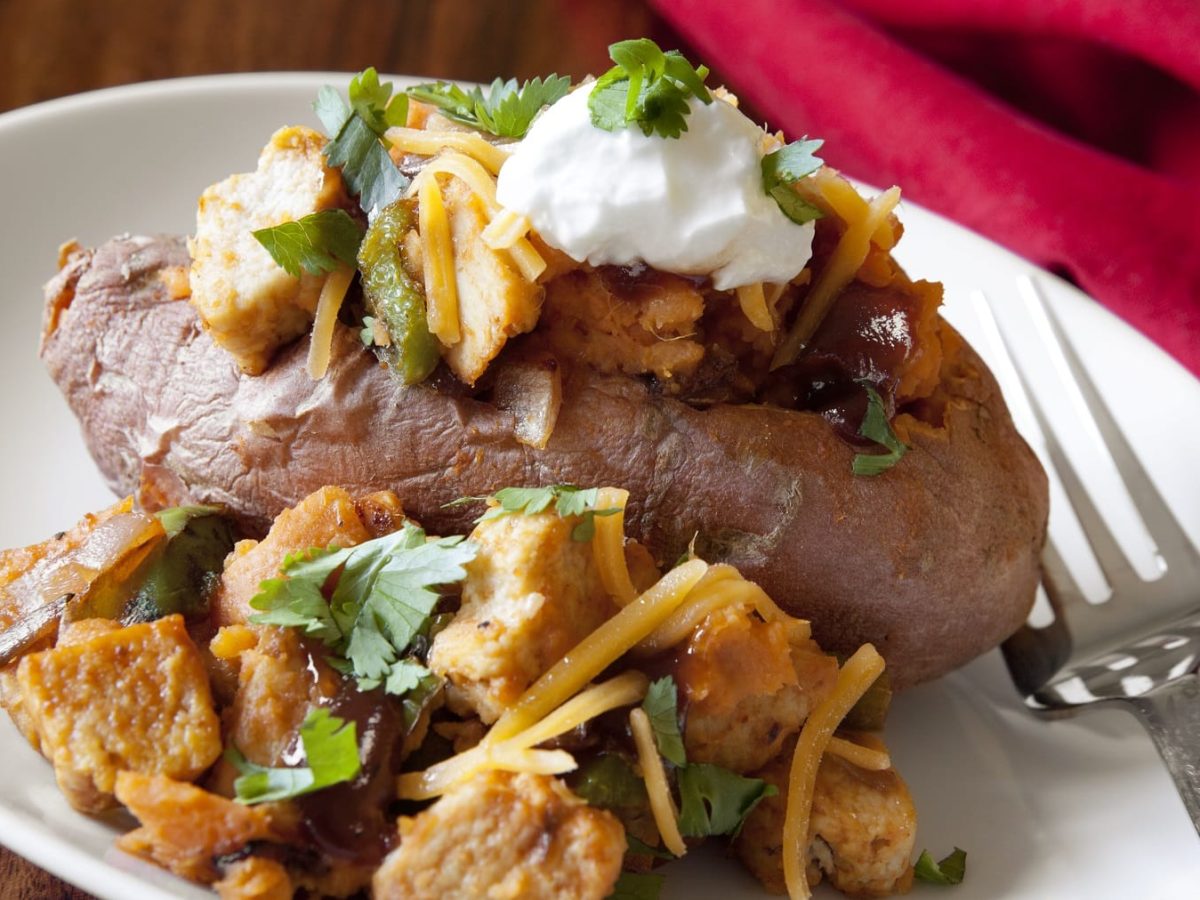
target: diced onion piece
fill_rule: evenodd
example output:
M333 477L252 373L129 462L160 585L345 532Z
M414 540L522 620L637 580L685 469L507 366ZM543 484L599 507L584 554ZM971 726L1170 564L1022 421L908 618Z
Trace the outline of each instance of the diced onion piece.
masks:
M483 771L499 769L505 771L549 775L558 775L578 768L572 755L563 750L539 750L523 749L503 744L489 747L479 746L449 759L423 772L401 774L397 780L397 791L399 799L414 800L427 800L438 796L454 785L467 780Z
M516 420L513 433L520 443L540 449L545 448L553 432L562 404L562 374L557 359L549 354L537 354L527 357L507 360L494 365L495 377L491 402L498 408L512 413Z
M617 514L594 517L595 532L592 541L593 554L602 585L619 606L624 607L636 599L637 593L631 579L624 550L624 514L629 495L628 490L606 487L597 493L596 509L618 509Z
M448 148L459 151L479 162L493 175L497 175L510 154L505 148L489 142L480 135L472 132L432 131L402 127L392 127L386 131L384 137L392 146L393 151L431 157Z
M818 328L834 299L853 278L867 257L873 236L890 214L900 199L899 187L893 187L872 200L865 216L849 221L846 229L817 280L809 290L797 319L772 360L771 368L775 369L793 362Z
M678 857L685 855L687 849L678 826L678 814L668 786L664 767L656 746L649 718L640 706L630 712L630 725L653 817L664 844L671 853Z
M873 749L836 736L830 739L826 753L836 756L862 769L873 771L883 771L891 768L890 755L885 751Z
M759 281L751 284L736 287L736 295L742 311L750 322L761 331L770 332L774 330L775 324L767 305L763 284Z
M527 234L531 226L528 218L509 209L502 208L483 231L481 237L485 245L494 250L501 250L510 249L516 242Z
M686 599L687 595L709 568L702 560L692 560L672 570L638 598L596 629L539 678L496 723L484 739L485 743L496 743L510 738L539 720L570 697L654 630Z
M418 226L423 245L423 262L428 324L429 330L445 346L452 346L460 340L458 301L452 239L448 219L437 178L430 176L420 180L418 191Z
M322 288L316 308L307 361L308 373L312 379L319 380L326 374L332 353L332 345L334 330L342 303L355 274L355 269L343 265L328 275Z
M782 845L785 882L791 900L811 897L803 860L807 853L808 833L815 782L820 761L836 728L884 669L884 661L871 644L864 644L846 662L839 672L833 691L814 710L801 729L793 757L788 780Z
M508 740L492 745L482 744L441 762L424 771L402 775L397 782L400 796L405 799L429 799L442 793L454 784L487 768L509 768L510 762L522 766L512 771L529 771L530 760L522 754L539 744L557 737L610 710L641 701L648 689L648 679L640 673L631 671L582 692L530 728Z

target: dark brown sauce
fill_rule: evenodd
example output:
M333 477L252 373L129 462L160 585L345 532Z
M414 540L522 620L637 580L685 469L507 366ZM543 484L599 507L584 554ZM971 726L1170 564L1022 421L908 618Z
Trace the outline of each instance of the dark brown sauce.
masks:
M396 841L396 828L385 812L394 794L394 780L391 765L395 748L403 736L403 725L399 712L381 689L363 692L348 678L329 704L331 714L355 724L362 766L360 773L353 781L333 786L298 798L304 829L315 847L332 859L375 864L383 858Z

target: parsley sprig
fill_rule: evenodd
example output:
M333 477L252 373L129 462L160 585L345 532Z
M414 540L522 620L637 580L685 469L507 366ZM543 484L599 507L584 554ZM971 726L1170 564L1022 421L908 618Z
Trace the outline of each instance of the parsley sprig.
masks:
M404 124L407 119L408 98L402 93L392 97L393 88L390 82L380 83L375 68L368 68L354 77L349 86L349 104L334 87L325 85L320 90L313 107L331 139L324 152L330 166L340 168L351 193L359 197L361 208L369 214L390 204L407 188L409 181L390 159L383 133L389 126Z
M761 779L744 777L718 765L688 762L678 725L677 686L670 675L652 683L643 702L660 754L675 766L676 780L681 801L679 823L680 832L687 837L704 837L715 835L737 834L748 815L762 799L777 793L774 786Z
M919 880L924 882L945 885L956 885L961 883L965 875L966 852L959 848L955 847L953 852L936 863L927 850L923 850L914 866L914 876Z
M432 613L440 597L437 587L457 583L466 577L465 565L474 558L477 546L457 536L427 540L424 530L407 523L398 531L348 549L314 549L286 557L280 570L286 577L264 580L250 606L262 612L251 617L250 622L298 628L327 644L333 655L333 664L356 678L361 689L368 690L382 685L389 694L403 695L421 686L431 673L409 654L414 641L430 626ZM323 589L336 573L336 584L328 601Z
M603 130L615 131L635 124L648 136L655 134L665 138L677 138L687 129L688 101L692 96L709 105L712 98L704 83L710 71L704 66L693 67L677 50L664 52L651 40L643 38L615 43L609 46L610 55L616 65L597 80L588 97L592 123Z
M353 267L357 265L357 253L365 230L342 209L330 209L310 214L297 220L251 232L279 266L296 278L303 271L316 276L331 272L343 263Z
M773 198L787 217L800 225L822 217L822 211L801 197L793 187L798 181L820 169L824 162L813 154L823 145L823 140L806 138L791 143L764 156L761 163L762 180L764 191Z
M535 78L519 86L515 79L494 79L486 95L479 86L466 90L457 85L445 82L421 84L406 91L407 96L435 106L449 119L501 137L520 138L525 135L537 114L545 107L553 104L566 95L570 87L570 77L553 75L543 78Z
M852 470L855 475L875 476L897 464L909 448L898 439L890 424L882 399L876 389L866 380L858 382L865 388L868 398L868 406L858 433L862 436L883 446L888 452L880 454L856 454L853 461Z
M461 498L446 505L454 506L494 499L497 505L491 507L475 521L482 522L513 514L534 515L546 511L553 505L555 512L562 518L578 517L581 521L573 528L571 538L582 543L591 540L594 534L594 517L613 515L621 511L616 508L597 509L599 488L584 489L568 484L532 488L510 487L500 489L490 497L474 496Z
M299 733L305 756L306 766L280 768L260 766L247 760L238 748L232 745L225 751L225 757L241 774L233 783L237 802L248 804L286 800L354 779L359 774L361 766L354 722L347 722L331 714L327 708L315 707L309 711L299 729Z

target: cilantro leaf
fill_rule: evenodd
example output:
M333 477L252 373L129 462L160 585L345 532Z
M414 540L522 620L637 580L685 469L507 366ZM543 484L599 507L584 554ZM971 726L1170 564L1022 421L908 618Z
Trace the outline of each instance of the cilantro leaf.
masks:
M666 876L655 874L641 874L629 872L621 872L612 892L606 900L658 900Z
M712 835L736 834L749 814L761 799L777 793L775 787L761 779L744 777L719 766L708 764L689 764L677 771L678 784L681 800L679 825L682 835L690 837L704 837Z
M478 86L467 91L457 85L445 82L424 84L408 89L408 96L436 107L449 119L501 137L521 138L526 134L533 120L542 108L553 104L566 95L570 86L570 77L551 75L544 79L535 78L519 86L515 79L505 80L498 78L493 81L486 96Z
M955 847L953 852L938 862L934 862L927 849L923 850L914 867L914 876L919 880L924 882L945 885L956 885L961 883L965 875L965 868L966 852L959 848Z
M643 708L649 719L658 749L662 756L677 766L684 766L687 761L683 743L678 724L677 701L677 688L672 676L667 676L651 683L643 702Z
M784 215L798 224L803 224L822 217L822 211L799 196L793 187L796 182L818 170L824 164L821 159L813 155L823 144L822 140L801 139L763 156L761 164L761 172L764 191L776 201Z
M580 517L579 521L572 531L572 539L579 542L590 541L594 534L594 516L616 515L620 510L616 508L596 509L599 490L595 488L583 489L574 485L565 484L533 488L510 487L501 489L490 498L482 497L464 497L446 504L446 507L492 499L499 505L490 508L475 521L481 522L513 514L534 515L545 511L553 504L558 515L563 518Z
M637 856L647 856L651 858L669 861L677 858L671 853L663 849L649 845L634 835L626 832L627 854Z
M590 805L606 809L636 809L648 807L648 800L644 782L623 757L615 753L602 753L573 774L569 781L572 791Z
M853 461L852 470L855 475L875 476L894 466L905 454L909 448L899 441L890 424L882 399L874 387L866 380L858 382L865 388L868 398L868 408L859 429L859 434L883 446L888 452L881 454L856 454Z
M351 80L348 93L351 107L377 134L382 134L388 127L405 125L407 120L408 98L403 92L392 99L393 86L390 82L380 83L377 72L373 67L369 67Z
M417 688L428 671L404 658L410 646L427 625L440 596L436 588L461 581L467 575L464 566L474 558L476 546L456 536L427 541L424 530L407 523L398 531L348 549L315 550L286 558L280 570L288 577L265 580L250 605L262 613L252 616L250 622L300 628L325 642L336 656L346 658L346 672L355 676L364 690L382 685L392 694ZM326 586L335 572L338 576L330 598L326 599Z
M408 187L409 182L392 161L381 135L388 126L404 124L407 119L407 96L402 94L392 99L392 83L380 83L375 69L370 68L352 78L349 89L350 103L346 103L336 90L328 86L321 87L314 108L331 140L323 151L330 166L340 168L351 193L358 196L362 209L369 214L390 204Z
M692 96L709 105L712 98L704 83L709 73L705 66L694 67L677 51L664 52L651 40L643 38L610 44L610 56L617 65L599 78L589 94L588 104L593 124L603 130L614 131L636 124L647 137L655 133L666 138L677 138L687 130L686 118L690 111L688 101Z
M299 732L307 766L284 768L265 767L249 762L235 746L229 746L224 756L241 773L234 784L237 802L251 804L289 799L354 779L359 774L361 766L354 722L347 722L331 714L327 708L316 707L309 711L300 727Z
M314 276L334 271L340 263L356 266L358 249L365 230L342 209L329 209L307 215L300 219L275 226L253 231L253 235L268 252L277 264L294 277L299 277L302 270Z

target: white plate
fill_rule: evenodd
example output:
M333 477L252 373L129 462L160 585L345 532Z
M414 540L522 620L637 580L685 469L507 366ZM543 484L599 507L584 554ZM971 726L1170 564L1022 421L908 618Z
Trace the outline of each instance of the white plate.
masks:
M258 150L278 124L315 121L308 105L321 83L346 84L345 76L304 74L202 78L120 88L58 101L0 116L0 168L5 174L0 264L5 294L0 312L0 421L4 421L0 547L37 541L111 500L83 446L74 421L36 358L43 283L55 269L55 248L67 237L94 244L120 232L189 231L197 195L206 185L232 172L252 169ZM913 896L968 898L1021 897L1195 897L1200 883L1200 845L1153 747L1132 719L1114 711L1052 724L1034 720L1020 705L995 652L939 682L913 690L898 699L888 728L895 760L912 787L920 815L919 845L942 855L956 845L969 850L967 881L951 891L918 885ZM981 288L1008 313L1019 313L1018 282L1034 276L1064 321L1118 417L1194 538L1200 534L1200 385L1152 345L1076 292L986 241L911 204L901 210L907 231L898 254L914 276L944 281L949 317L970 333L977 331L969 296ZM73 813L57 791L51 769L4 720L0 727L0 841L62 877L101 896L131 900L212 895L111 850L116 826ZM765 897L739 867L709 857L688 860L669 869L667 897ZM1070 532L1056 508L1055 532ZM1020 316L1001 315L1021 334ZM1025 340L1030 357L1042 356L1032 339Z

